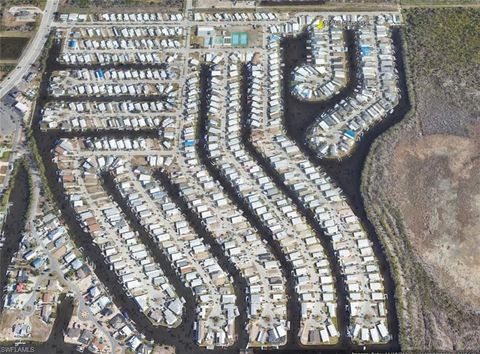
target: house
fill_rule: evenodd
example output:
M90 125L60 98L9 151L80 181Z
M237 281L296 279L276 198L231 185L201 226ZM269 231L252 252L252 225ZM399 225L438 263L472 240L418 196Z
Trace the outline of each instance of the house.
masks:
M21 323L23 324L15 324L13 327L13 333L15 337L23 338L28 337L31 335L31 328L29 325L25 324Z
M41 267L44 264L45 260L44 258L38 257L31 262L31 266L35 269L37 269Z
M79 337L81 333L81 329L77 327L71 327L66 330L66 336L73 339L73 338L77 338Z
M52 311L52 306L51 304L47 304L43 306L42 305L41 313L41 315L40 313L43 322L48 323L49 323L51 317Z
M84 329L81 334L79 338L78 339L79 342L83 344L87 345L90 343L94 336L93 333L88 330Z
M113 317L113 318L109 320L109 323L113 328L118 330L119 329L125 326L125 321L124 317L120 314L118 314Z

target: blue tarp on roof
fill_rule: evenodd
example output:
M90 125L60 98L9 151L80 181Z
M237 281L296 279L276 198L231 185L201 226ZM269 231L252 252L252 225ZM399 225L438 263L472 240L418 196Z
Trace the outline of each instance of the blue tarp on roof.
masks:
M344 134L348 137L354 139L355 139L356 134L357 133L351 130L346 130Z
M372 49L372 47L364 45L362 45L361 48L361 53L363 56L368 55L371 53Z
M73 39L71 39L68 43L69 48L77 48L77 40Z
M104 76L104 71L102 69L98 69L96 72L96 74L98 78L102 78L103 80Z

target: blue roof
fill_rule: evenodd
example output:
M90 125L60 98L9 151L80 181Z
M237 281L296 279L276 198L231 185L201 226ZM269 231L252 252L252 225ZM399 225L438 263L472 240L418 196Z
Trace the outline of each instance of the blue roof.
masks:
M42 264L43 266L44 260L44 259L40 257L38 257L32 261L31 264L34 268L39 268Z
M6 296L6 305L9 306L14 302L14 297L16 296L12 293L8 293Z
M346 135L351 138L355 138L356 134L357 133L351 130L346 130L345 132L345 136Z
M77 40L73 39L71 39L68 43L69 48L76 48L77 46Z
M49 240L51 240L53 239L60 234L61 234L65 231L63 227L60 227L48 232L47 236Z
M369 55L371 53L372 49L372 47L366 45L362 45L361 48L361 54L365 56L365 55Z
M61 236L63 237L60 237L54 241L54 245L55 247L59 247L61 245L65 242L65 237Z
M102 69L98 69L96 72L96 74L97 74L99 78L104 78L104 71Z

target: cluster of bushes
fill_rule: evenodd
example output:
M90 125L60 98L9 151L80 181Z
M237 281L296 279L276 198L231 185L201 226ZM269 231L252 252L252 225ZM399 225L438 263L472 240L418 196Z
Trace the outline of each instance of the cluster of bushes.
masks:
M408 237L401 214L379 185L383 183L382 176L388 166L388 159L403 131L414 128L421 118L416 112L417 88L426 84L432 90L438 89L436 84L452 81L461 86L473 88L479 86L480 79L480 35L478 35L478 25L480 21L480 11L472 8L411 8L403 12L406 23L403 45L408 83L408 91L412 109L402 121L376 140L372 146L362 173L362 193L368 216L374 225L388 257L396 284L395 294L397 311L400 323L400 338L403 349L421 348L425 349L436 345L432 337L431 317L441 313L449 316L452 331L459 328L459 324L469 316L444 290L439 288L413 250ZM452 92L452 97L463 97Z
M432 75L464 81L466 85L474 85L480 81L480 36L478 32L480 21L480 10L473 8L412 8L403 11L406 24L406 37L409 47L409 59L416 76L420 75L428 77Z
M76 7L85 8L92 6L102 8L106 8L118 6L132 7L133 6L165 5L180 6L182 5L182 0L162 0L164 1L156 0L152 1L144 0L69 0L67 3L68 6Z

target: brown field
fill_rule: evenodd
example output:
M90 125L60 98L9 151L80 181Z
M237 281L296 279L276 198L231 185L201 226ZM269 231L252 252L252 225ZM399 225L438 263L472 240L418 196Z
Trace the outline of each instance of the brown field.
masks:
M409 87L413 110L402 122L391 129L374 143L368 156L362 178L362 192L368 214L385 246L397 284L396 290L397 306L401 327L402 350L478 350L480 346L480 215L480 59L480 36L477 30L480 17L480 11L471 9L413 9L406 12L407 26L406 35Z
M40 319L39 314L35 314L37 315L31 317L32 334L31 339L36 342L43 342L47 341L50 334L52 330L52 324L47 325Z
M12 328L15 323L20 317L18 313L18 312L11 310L4 310L1 315L0 318L0 324L3 324L0 328L0 338L8 338L11 336Z
M480 258L478 257L480 241L480 146L479 140L451 135L430 135L407 144L399 143L394 152L389 175L397 177L392 182L393 188L388 189L387 195L391 200L395 200L402 216L413 248L430 268L428 273L453 297L457 297L461 294L460 300L475 308L480 308Z

